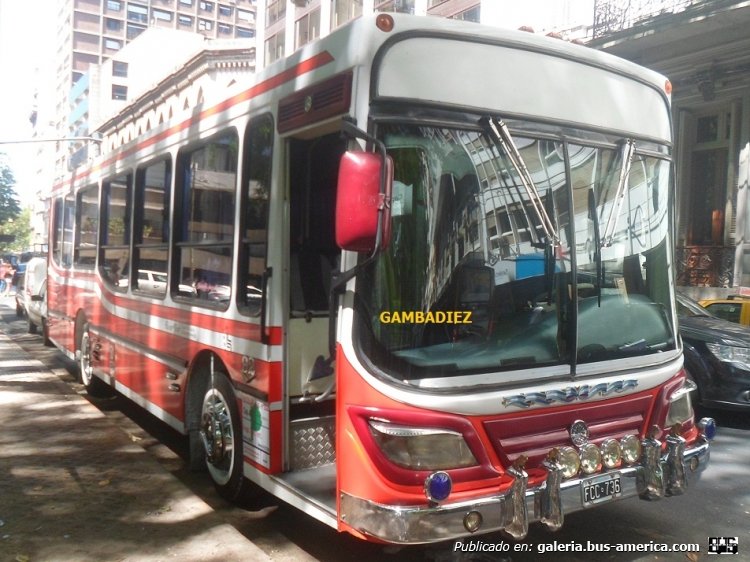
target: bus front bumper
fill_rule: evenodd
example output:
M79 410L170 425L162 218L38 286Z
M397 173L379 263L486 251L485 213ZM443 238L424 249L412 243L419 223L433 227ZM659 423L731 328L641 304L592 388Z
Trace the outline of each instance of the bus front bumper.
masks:
M640 464L564 481L550 470L546 481L540 486L529 488L525 485L526 475L523 469L507 492L460 502L418 506L400 506L380 504L344 493L341 494L341 518L344 523L363 534L384 542L400 544L421 544L461 538L474 534L501 531L517 540L525 538L529 523L541 522L554 531L562 526L564 515L601 504L637 496L646 500L656 500L662 497L682 494L690 481L694 481L707 466L710 455L710 445L705 436L701 436L690 448L677 448L655 458L655 463L643 460ZM591 490L597 482L617 479L619 475L619 492L599 499Z

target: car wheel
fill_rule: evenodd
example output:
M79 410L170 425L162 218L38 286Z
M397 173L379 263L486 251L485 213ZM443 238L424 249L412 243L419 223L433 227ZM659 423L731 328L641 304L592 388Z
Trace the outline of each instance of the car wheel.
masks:
M37 332L37 328L36 323L35 325L29 317L27 321L28 329L28 333L31 334L36 334Z
M23 318L24 314L24 309L19 305L21 304L16 303L16 317L19 318Z

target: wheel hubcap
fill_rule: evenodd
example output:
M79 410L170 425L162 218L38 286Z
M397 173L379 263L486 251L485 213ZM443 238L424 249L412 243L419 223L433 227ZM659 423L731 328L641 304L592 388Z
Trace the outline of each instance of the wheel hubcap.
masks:
M200 434L205 450L209 471L216 482L221 485L229 481L232 473L234 458L233 452L234 448L234 439L231 416L228 405L221 394L215 389L210 389L205 396L203 404Z
M80 355L80 366L81 376L83 384L87 386L91 383L92 377L92 370L90 354L89 336L87 332L82 335Z

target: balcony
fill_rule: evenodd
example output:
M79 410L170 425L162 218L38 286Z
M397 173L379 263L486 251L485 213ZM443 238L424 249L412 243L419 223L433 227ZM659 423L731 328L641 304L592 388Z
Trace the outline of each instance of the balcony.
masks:
M627 30L647 21L652 21L662 16L669 16L681 13L695 7L700 8L706 8L711 4L716 4L715 0L595 0L594 7L593 39L608 36L621 31Z

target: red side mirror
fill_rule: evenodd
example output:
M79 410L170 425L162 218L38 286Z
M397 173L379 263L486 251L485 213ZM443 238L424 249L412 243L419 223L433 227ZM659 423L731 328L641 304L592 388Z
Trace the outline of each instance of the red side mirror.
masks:
M390 237L390 202L393 179L393 164L389 156L386 161L386 167L384 171L382 157L378 154L360 151L348 151L341 158L339 170L336 207L336 243L343 250L372 253L375 249L378 236L378 220L381 219L381 230L380 249L387 247ZM381 181L383 180L385 193L381 193Z

